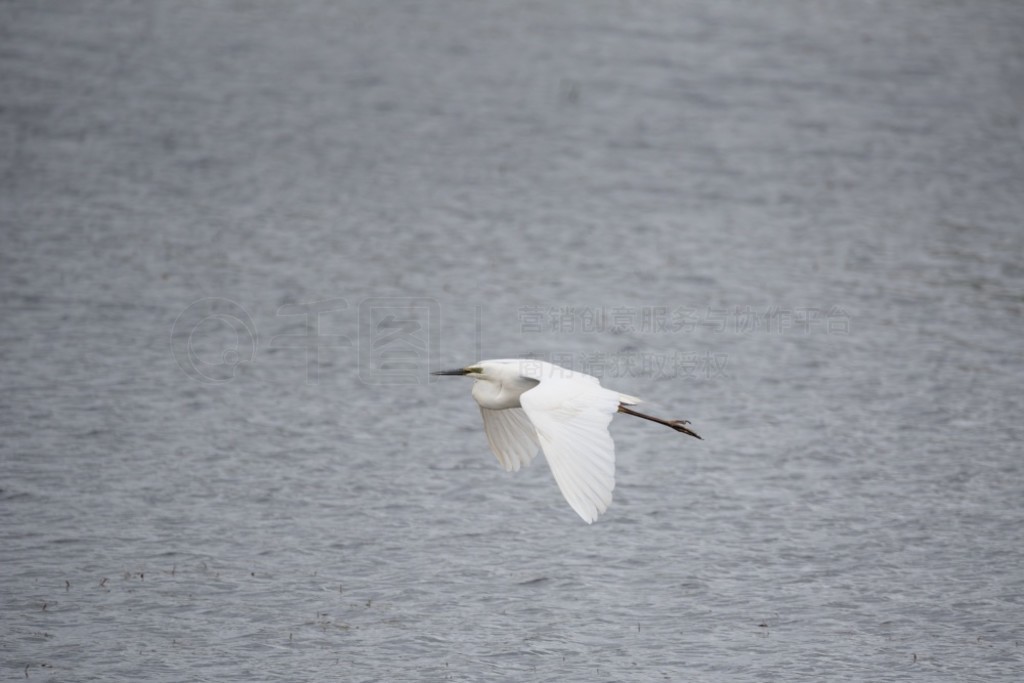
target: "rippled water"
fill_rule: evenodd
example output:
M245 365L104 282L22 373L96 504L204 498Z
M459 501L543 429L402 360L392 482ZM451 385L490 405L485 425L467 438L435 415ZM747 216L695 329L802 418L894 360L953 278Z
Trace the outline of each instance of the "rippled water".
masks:
M0 5L1 333L0 357L0 659L5 677L40 680L1019 680L1024 672L1024 464L1021 457L1024 362L1023 6L1014 1L865 3L323 3L14 2ZM511 477L489 455L467 380L426 381L426 370L529 353L601 375L606 385L649 399L656 413L691 419L703 443L636 420L615 419L619 477L613 505L597 524L585 526L562 499L543 461Z

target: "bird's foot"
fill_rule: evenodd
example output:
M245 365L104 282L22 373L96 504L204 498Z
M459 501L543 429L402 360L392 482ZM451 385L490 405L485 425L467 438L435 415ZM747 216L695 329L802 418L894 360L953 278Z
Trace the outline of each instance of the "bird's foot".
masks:
M691 423L687 420L672 420L667 422L667 425L679 432L684 433L699 439L703 440L703 437L685 426Z

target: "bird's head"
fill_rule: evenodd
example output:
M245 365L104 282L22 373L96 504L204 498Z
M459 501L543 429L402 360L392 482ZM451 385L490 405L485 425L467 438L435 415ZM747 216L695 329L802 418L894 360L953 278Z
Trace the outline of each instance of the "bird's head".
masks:
M522 368L522 360L490 360L488 361L481 361L465 367L451 370L436 371L430 374L441 376L466 376L482 381L503 382L519 378L523 375Z
M466 376L474 374L475 369L477 371L480 369L472 365L467 367L449 370L435 371L430 374L436 376Z

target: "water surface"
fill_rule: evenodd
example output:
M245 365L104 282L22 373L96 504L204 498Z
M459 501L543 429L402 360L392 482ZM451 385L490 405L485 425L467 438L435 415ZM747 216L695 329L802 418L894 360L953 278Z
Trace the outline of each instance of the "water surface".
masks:
M1024 151L1021 122L1024 12L1018 2L518 4L320 2L39 4L18 0L0 6L0 175L0 307L0 663L7 677L43 680L532 680L1019 680L1024 672L1024 466L1021 459L1024 308ZM614 422L619 477L613 505L597 524L585 526L562 499L543 460L511 477L489 455L467 380L426 381L426 370L530 353L600 375L606 385L650 400L652 412L693 420L703 443L624 416Z

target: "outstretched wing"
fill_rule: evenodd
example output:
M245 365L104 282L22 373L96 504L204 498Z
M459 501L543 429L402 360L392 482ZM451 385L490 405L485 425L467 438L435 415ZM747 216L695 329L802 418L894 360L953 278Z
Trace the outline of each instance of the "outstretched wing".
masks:
M502 467L507 471L518 471L521 466L528 465L540 448L535 430L529 419L521 408L512 408L497 410L481 408L485 431L490 447Z
M583 382L570 378L549 378L521 395L520 400L526 415L532 423L559 488L570 505L585 522L592 523L610 504L615 483L615 466L614 443L607 428L618 408L619 398L617 393L603 388L595 382Z

